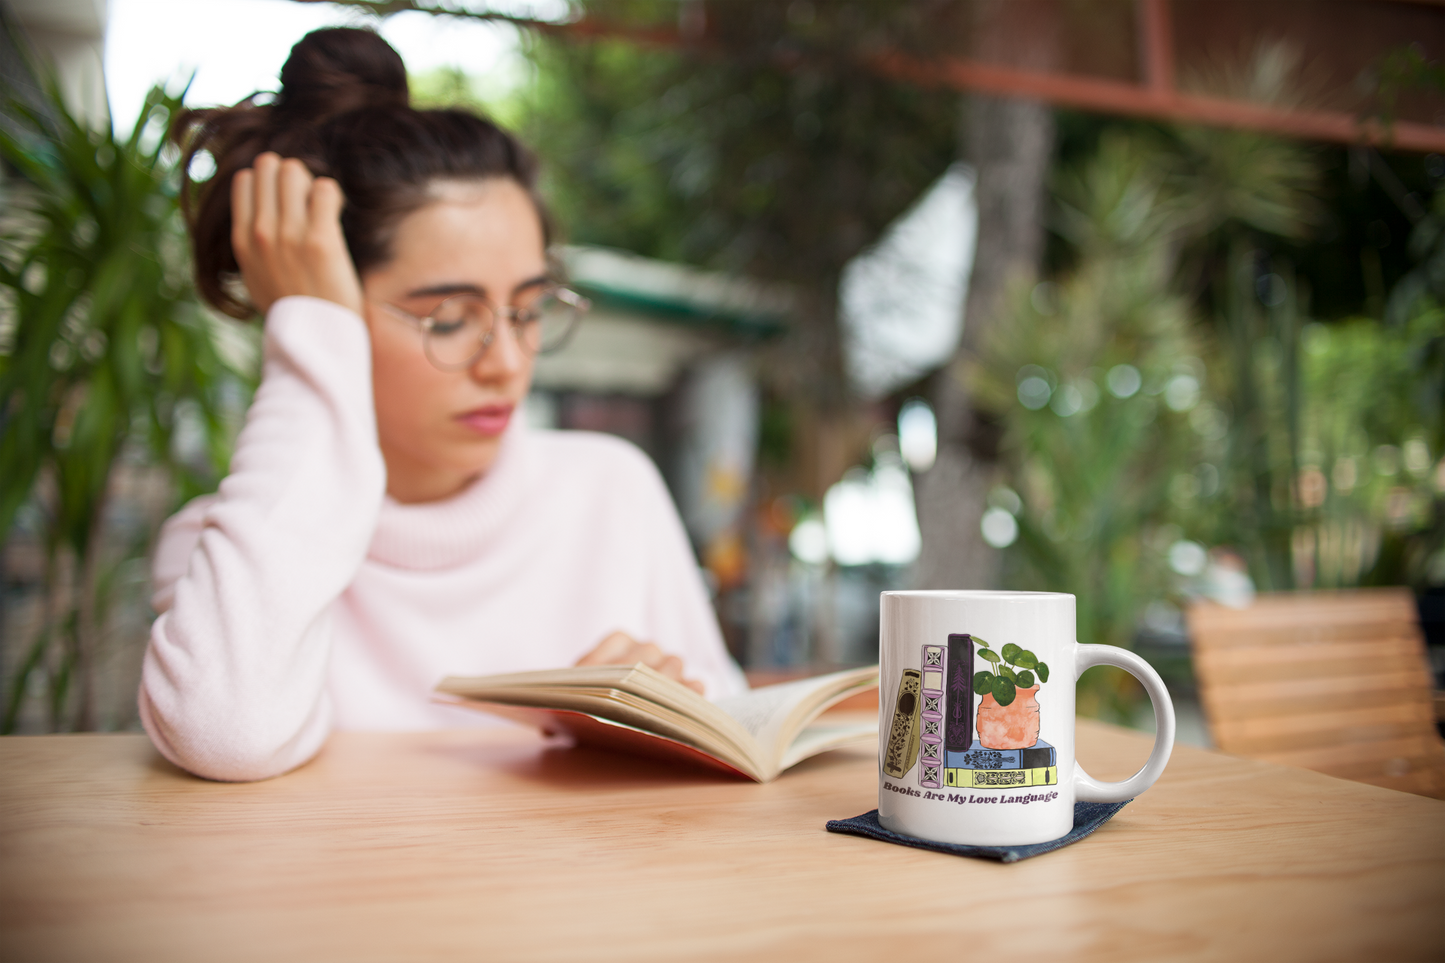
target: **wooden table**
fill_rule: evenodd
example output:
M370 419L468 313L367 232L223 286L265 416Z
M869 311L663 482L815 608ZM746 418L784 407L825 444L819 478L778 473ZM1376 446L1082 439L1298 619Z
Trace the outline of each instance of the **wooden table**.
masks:
M824 821L874 809L876 764L871 752L839 752L811 760L769 785L742 783L598 752L550 747L521 730L338 735L312 765L268 783L233 785L196 780L163 763L141 735L83 735L0 738L0 959L148 961L646 960L749 959L812 960L1438 960L1445 956L1445 802L1179 746L1162 780L1092 837L1064 850L1012 865L940 855L824 832ZM1147 755L1148 737L1087 721L1079 726L1080 758L1100 778L1127 776Z

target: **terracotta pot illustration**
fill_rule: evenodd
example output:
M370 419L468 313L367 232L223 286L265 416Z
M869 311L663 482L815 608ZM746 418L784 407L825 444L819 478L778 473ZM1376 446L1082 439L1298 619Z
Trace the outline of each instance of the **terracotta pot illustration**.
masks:
M983 696L978 710L977 727L980 745L992 749L1019 749L1033 747L1038 739L1040 728L1039 706L1035 697L1040 686L1036 685L1026 689L1018 689L1015 699L1007 706L999 706L992 693Z

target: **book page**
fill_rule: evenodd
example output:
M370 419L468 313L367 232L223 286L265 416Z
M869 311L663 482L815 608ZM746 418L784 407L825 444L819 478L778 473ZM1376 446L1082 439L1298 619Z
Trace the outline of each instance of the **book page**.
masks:
M867 717L834 723L816 722L804 728L794 740L780 761L779 768L784 770L801 761L824 751L849 746L876 746L878 734L876 718Z
M575 743L651 756L657 758L704 764L761 782L767 777L745 760L717 747L696 744L686 729L677 729L670 733L660 726L656 717L647 712L638 718L640 725L630 725L617 719L616 705L606 707L607 715L597 715L578 709L511 705L505 703L477 702L453 696L438 696L439 700L476 709L553 734L569 734Z
M574 687L557 687L546 690L545 699L528 698L526 692L505 688L468 697L446 696L442 697L486 711L492 704L537 709L558 709L589 714L691 745L726 761L735 768L751 773L754 768L751 756L752 746L742 746L691 718L619 690L599 690Z
M715 701L715 705L736 720L761 744L770 745L772 740L769 735L775 733L792 708L815 680L806 679L793 682L767 686Z
M633 666L592 666L474 678L447 677L435 689L442 696L517 706L570 709L644 729L647 715L658 719L660 731L728 761L734 767L766 781L778 773L778 762L799 731L830 704L878 684L876 665L756 689L738 696L711 702L687 687L640 663Z
M640 663L632 666L590 666L483 677L447 677L435 688L439 694L473 700L540 707L554 706L577 709L606 717L609 713L607 705L617 705L621 699L637 697L632 707L641 711L653 711L661 717L676 720L684 716L695 733L693 744L700 738L717 747L721 743L731 747L725 754L740 768L760 772L767 769L769 755L736 720L696 692ZM635 724L635 717L617 720ZM585 700L591 708L583 708L579 700ZM588 698L585 690L596 693Z
M739 722L762 747L774 747L778 745L791 716L796 708L811 697L839 687L839 676L854 673L836 673L753 689L740 695L717 700L714 704Z

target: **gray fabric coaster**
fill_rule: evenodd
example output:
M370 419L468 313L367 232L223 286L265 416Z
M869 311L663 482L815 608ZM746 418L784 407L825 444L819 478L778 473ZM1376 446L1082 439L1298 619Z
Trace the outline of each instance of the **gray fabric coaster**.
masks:
M1073 829L1063 837L1044 843L1019 846L973 846L929 841L891 831L880 826L877 809L853 818L829 821L825 827L831 832L861 836L901 845L955 855L992 859L1008 864L1056 850L1082 839L1094 832L1132 800L1115 803L1075 802Z

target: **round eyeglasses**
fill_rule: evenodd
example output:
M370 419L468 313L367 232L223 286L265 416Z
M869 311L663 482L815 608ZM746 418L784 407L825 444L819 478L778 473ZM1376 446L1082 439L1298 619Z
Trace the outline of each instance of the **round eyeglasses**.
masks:
M434 366L447 371L466 369L481 358L496 339L499 319L510 321L512 335L523 350L533 355L555 351L565 346L591 305L588 299L565 287L553 286L545 289L525 306L495 307L482 295L464 294L446 298L425 317L419 317L387 302L376 302L423 333L423 351Z

